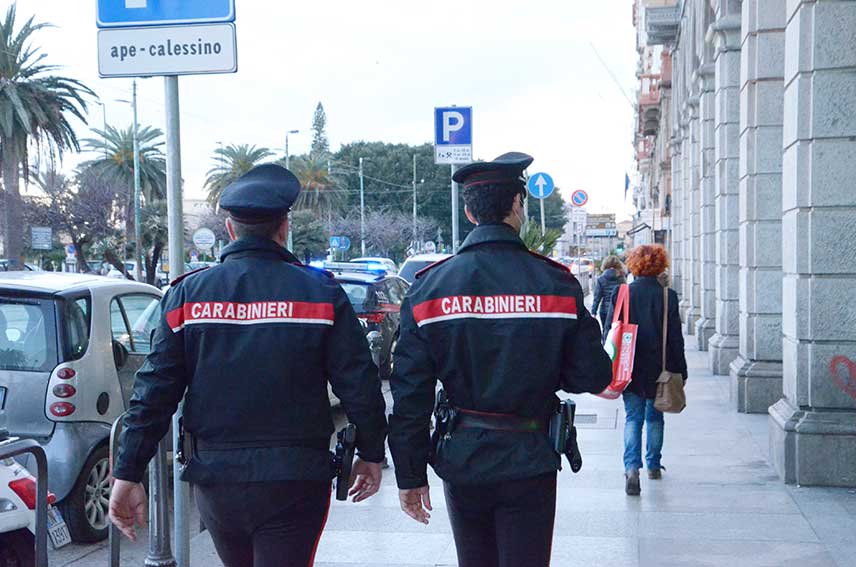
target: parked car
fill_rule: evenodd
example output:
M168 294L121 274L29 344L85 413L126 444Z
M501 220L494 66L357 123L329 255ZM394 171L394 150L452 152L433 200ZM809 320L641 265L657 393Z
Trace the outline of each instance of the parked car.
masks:
M48 457L49 488L57 497L58 504L74 541L93 542L106 538L108 532L107 503L110 489L109 478L108 443L111 425L127 408L135 373L149 352L151 335L159 321L161 292L154 287L136 282L83 274L43 272L0 272L0 396L4 397L9 435L36 439L42 444ZM20 461L32 471L36 467L29 457Z
M450 254L435 253L437 254L420 254L414 255L408 258L401 267L397 275L406 281L411 285L415 279L415 276L417 272L435 263L443 260L451 256Z
M7 259L0 259L0 271L9 271L11 266L14 266L15 261ZM24 271L41 271L41 268L33 264L28 263L24 263Z
M398 339L400 316L400 307L409 286L407 282L395 275L390 275L383 268L377 269L368 264L342 263L325 263L325 269L332 271L347 295L357 315L365 324L367 338L372 331L380 332L379 349L377 360L381 378L388 379L393 367L393 353Z
M350 260L350 263L373 264L378 266L376 267L386 269L387 272L394 274L398 272L398 266L394 261L388 258L380 257L361 257Z

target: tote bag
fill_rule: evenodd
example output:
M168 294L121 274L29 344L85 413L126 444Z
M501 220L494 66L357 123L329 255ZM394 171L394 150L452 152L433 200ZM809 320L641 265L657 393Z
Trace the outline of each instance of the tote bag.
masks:
M658 411L670 413L680 413L686 406L686 399L682 374L669 372L666 368L666 351L668 327L668 288L664 288L664 303L662 345L662 370L657 380L656 396L654 402L654 406Z
M609 399L617 399L627 387L632 379L632 375L637 335L637 325L629 323L629 311L630 307L629 288L628 284L622 284L619 289L610 330L604 344L604 348L612 361L612 380L610 385L598 396Z

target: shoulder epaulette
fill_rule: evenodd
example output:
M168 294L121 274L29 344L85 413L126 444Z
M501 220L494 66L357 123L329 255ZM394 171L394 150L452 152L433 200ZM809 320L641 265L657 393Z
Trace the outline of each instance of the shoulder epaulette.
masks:
M453 255L433 263L419 270L415 273L415 278L418 279L427 272L432 269L442 264L455 257L454 255Z
M194 274L201 272L210 268L212 266L205 266L191 271L183 274L179 276L170 282L170 286L174 286L188 277Z
M570 274L571 272L569 268L563 264L546 256L540 254L536 252L529 250L530 254L546 262L551 265L560 269Z

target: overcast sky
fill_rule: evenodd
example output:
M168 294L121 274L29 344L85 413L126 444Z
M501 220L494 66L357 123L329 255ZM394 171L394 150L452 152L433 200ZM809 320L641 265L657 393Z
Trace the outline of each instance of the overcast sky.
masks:
M636 55L630 0L529 0L525 2L498 0L371 0L353 1L237 0L238 73L222 75L180 77L183 175L187 197L203 197L202 184L217 142L255 144L276 149L281 156L285 130L301 130L290 138L291 154L306 152L311 140L310 124L315 105L321 101L326 109L331 150L355 140L418 144L433 140L432 107L455 104L474 108L474 155L483 160L511 150L528 152L537 159L529 170L550 172L566 199L575 188L587 189L590 196L589 212L633 212L623 195L624 174L632 167L633 110L623 94L633 90ZM36 42L63 74L83 81L102 97L109 123L126 128L132 120L129 106L115 99L130 99L131 79L98 79L94 0L18 0L19 19L33 15L58 27L37 33ZM139 80L139 122L164 128L163 78ZM102 127L101 106L91 104L90 125ZM68 169L80 160L72 155L63 165ZM79 136L89 136L87 126L78 124ZM608 74L608 65L621 87ZM9 1L0 0L4 13Z

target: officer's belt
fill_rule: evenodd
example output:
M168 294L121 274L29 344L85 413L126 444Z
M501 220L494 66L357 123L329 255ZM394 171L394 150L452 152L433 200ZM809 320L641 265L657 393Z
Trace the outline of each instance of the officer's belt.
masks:
M249 449L286 448L286 447L299 448L305 448L325 450L330 450L330 441L325 439L283 440L261 440L239 441L210 441L194 438L193 441L197 450L207 451Z
M548 430L548 420L544 418L530 418L509 414L485 412L456 408L457 416L454 425L458 428L473 428L504 431L535 432Z

